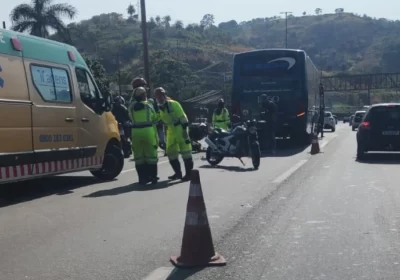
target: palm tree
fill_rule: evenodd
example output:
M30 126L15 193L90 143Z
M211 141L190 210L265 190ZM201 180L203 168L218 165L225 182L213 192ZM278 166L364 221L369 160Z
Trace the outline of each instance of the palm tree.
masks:
M170 26L171 18L168 14L167 16L164 16L163 19L163 25L166 27L164 28L169 28Z
M161 18L160 16L156 16L155 20L157 25L157 26L161 26L162 23Z
M13 24L12 30L22 32L29 31L31 35L45 38L49 37L49 29L54 30L60 34L65 40L70 41L70 38L67 26L64 23L61 18L66 17L69 19L73 19L77 12L76 8L68 4L52 4L53 0L32 0L30 4L21 4L15 7L10 14L10 18Z
M131 4L130 4L127 9L127 12L129 16L129 20L135 23L138 19L138 14L136 14L136 10L135 7Z
M133 16L136 12L135 7L131 4L130 3L127 9L127 13L128 13L130 17L134 17Z

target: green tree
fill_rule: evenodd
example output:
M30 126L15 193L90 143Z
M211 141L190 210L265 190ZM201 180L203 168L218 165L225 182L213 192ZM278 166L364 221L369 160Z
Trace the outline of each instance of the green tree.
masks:
M215 21L214 15L210 14L205 14L207 15L204 15L200 23L201 26L205 29L209 28L214 25Z
M148 38L150 39L152 34L152 32L157 26L157 24L154 18L152 16L149 21L147 23Z
M320 8L316 8L315 11L316 14L319 15L322 13L322 9Z
M182 21L181 20L177 20L174 24L174 27L178 30L182 30L184 27L184 25Z
M31 35L45 38L49 37L49 29L55 30L62 37L68 42L70 42L70 38L68 30L61 18L66 17L70 19L74 18L77 12L76 8L68 4L52 4L53 0L32 0L31 4L20 4L13 9L10 15L11 20L13 24L12 29L13 30L21 32L29 31Z
M153 85L155 87L161 86L165 88L172 97L180 100L184 99L193 94L193 89L190 85L198 83L198 77L194 75L190 68L188 64L174 59L170 57L170 54L166 51L160 51L154 53L151 58L151 67L150 72Z

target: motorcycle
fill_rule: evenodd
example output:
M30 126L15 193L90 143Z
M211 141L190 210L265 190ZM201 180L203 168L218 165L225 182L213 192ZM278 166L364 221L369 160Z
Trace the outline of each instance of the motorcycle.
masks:
M189 127L189 136L191 140L192 148L192 152L201 152L202 150L202 146L200 142L208 133L208 128L207 124L203 122L204 123L192 123Z
M215 166L219 164L225 157L235 157L239 159L243 165L245 165L241 158L244 157L251 157L253 166L256 171L259 168L261 155L258 139L257 129L255 120L243 122L232 125L232 130L228 132L219 128L215 129L204 139L208 146L206 153L206 159L210 165Z
M118 123L119 132L121 139L121 144L124 155L125 158L129 158L132 154L132 143L130 137L126 135L124 128L125 126L129 126L129 124L123 125L125 124Z

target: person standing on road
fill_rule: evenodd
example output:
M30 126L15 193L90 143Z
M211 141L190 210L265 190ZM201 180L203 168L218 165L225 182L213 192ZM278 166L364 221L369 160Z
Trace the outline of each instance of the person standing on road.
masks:
M271 100L268 99L267 95L263 94L260 97L260 103L263 117L266 122L266 128L267 140L269 144L272 153L275 154L276 152L276 139L275 134L277 118L277 107L275 103Z
M321 138L325 137L324 136L324 125L325 117L325 113L323 109L320 109L319 115L318 126L319 129L318 130L317 137L320 132L321 134Z
M159 121L156 126L158 138L161 149L163 149L165 152L164 156L166 155L165 138L165 131L163 123L160 121ZM132 85L133 89L137 88L138 87L143 87L147 89L145 90L149 90L147 82L144 78L140 77L138 77L133 80ZM157 115L159 118L159 112L158 107L156 102L152 102Z
M221 98L218 102L218 106L217 107L214 111L212 118L212 123L214 127L219 128L226 130L228 130L229 122L229 112L227 108L225 106L224 99Z
M190 180L190 175L194 165L192 157L192 147L188 131L189 121L180 103L167 97L166 91L161 86L155 90L154 95L159 105L161 119L167 126L167 136L166 147L167 155L174 172L174 175L167 177L171 180L181 179L184 181ZM186 173L183 178L182 175L181 166L178 157L180 152L184 162Z
M144 185L150 182L154 184L160 179L157 177L158 169L158 155L157 151L158 147L158 140L154 125L157 120L157 116L152 106L147 102L146 89L142 87L139 87L134 89L133 95L134 101L131 105L132 131L132 147L136 169L140 184Z
M127 129L125 125L126 123L131 121L130 114L129 116L129 111L125 105L125 99L121 96L116 96L114 99L114 104L112 109L112 113L117 121L117 122L121 124L127 137L130 137L130 133L129 129Z

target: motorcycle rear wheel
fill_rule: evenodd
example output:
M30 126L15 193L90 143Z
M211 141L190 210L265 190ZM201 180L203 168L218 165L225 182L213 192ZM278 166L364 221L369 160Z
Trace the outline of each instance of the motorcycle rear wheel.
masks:
M208 147L206 151L206 159L207 161L211 166L215 166L222 162L222 161L224 158L223 156L215 153L213 153L213 151L211 147Z

